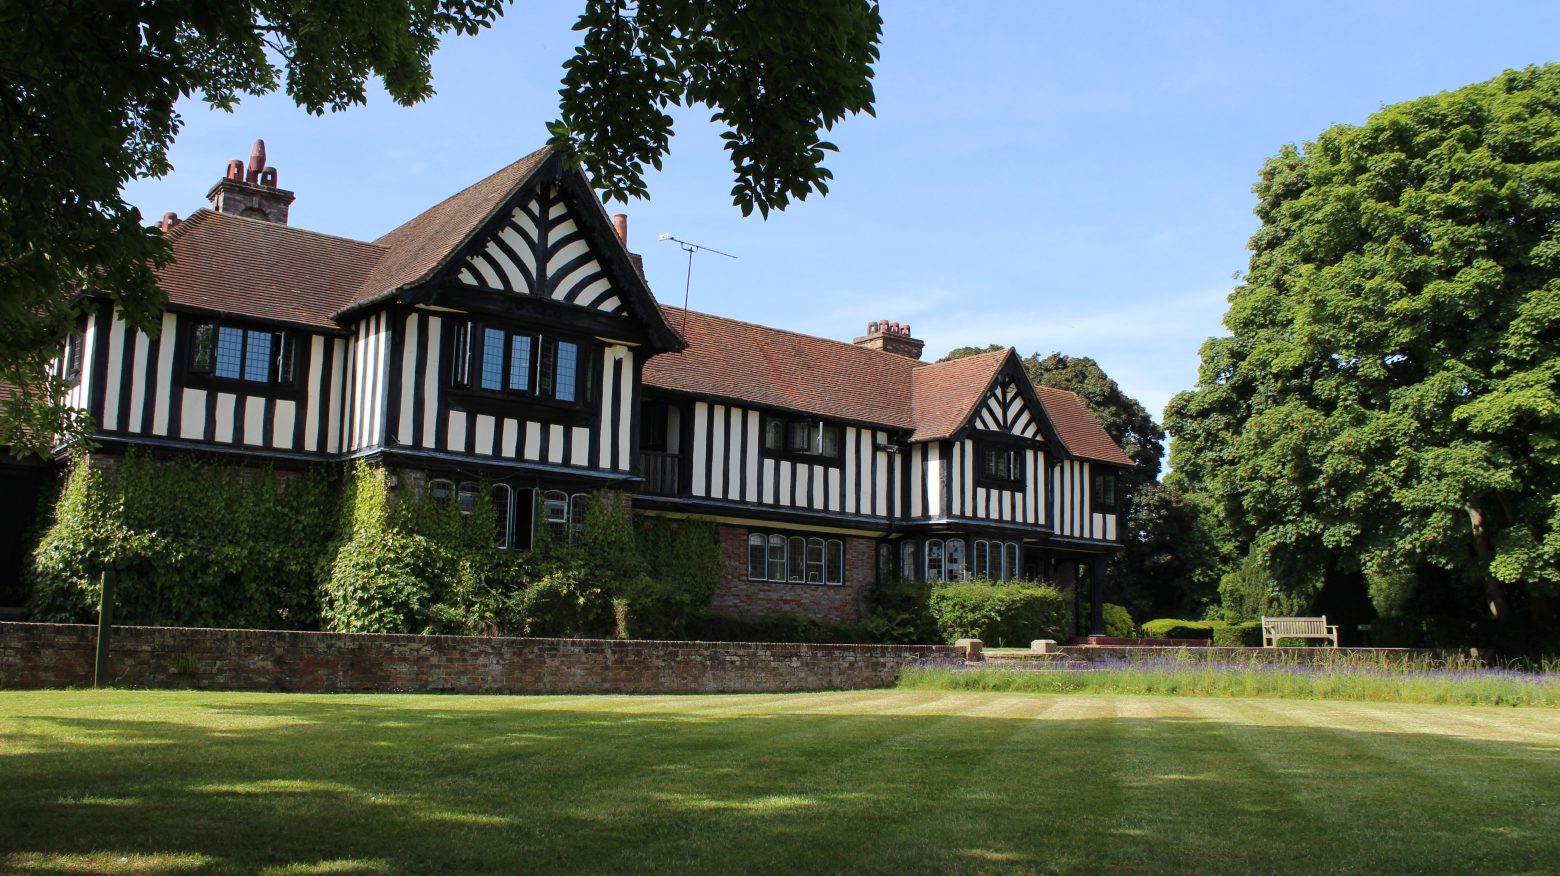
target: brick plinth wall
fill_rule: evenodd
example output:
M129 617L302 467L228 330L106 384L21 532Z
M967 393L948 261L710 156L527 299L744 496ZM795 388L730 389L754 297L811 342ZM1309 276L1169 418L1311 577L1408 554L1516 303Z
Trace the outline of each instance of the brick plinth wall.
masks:
M727 577L717 588L710 602L710 609L715 612L736 617L755 617L769 615L800 615L838 622L854 622L865 616L867 594L876 574L876 543L873 539L817 534L825 538L836 538L844 541L844 571L842 585L765 582L747 580L749 528L719 524L719 541L728 572ZM787 529L765 530L791 534Z
M923 661L952 661L956 656L951 646L717 643L461 637L142 627L114 627L111 638L110 675L119 686L315 692L380 691L475 693L680 693L767 692L873 688L893 685L903 666ZM92 682L96 627L84 625L0 623L0 689L89 686Z

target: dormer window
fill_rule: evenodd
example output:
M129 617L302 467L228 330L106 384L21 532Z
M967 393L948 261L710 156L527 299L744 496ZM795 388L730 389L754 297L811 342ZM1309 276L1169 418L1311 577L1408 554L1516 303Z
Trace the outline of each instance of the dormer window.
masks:
M282 386L292 386L294 377L295 344L291 333L216 322L201 322L194 325L191 331L190 373L225 380Z

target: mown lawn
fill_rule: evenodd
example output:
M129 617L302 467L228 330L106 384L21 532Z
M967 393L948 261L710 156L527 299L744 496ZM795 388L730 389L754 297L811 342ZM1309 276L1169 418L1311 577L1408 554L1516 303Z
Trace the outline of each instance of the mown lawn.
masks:
M514 872L887 873L996 872L1248 872L1469 873L1560 872L1560 717L1554 710L1298 701L893 690L809 695L654 697L325 696L132 691L0 692L0 868L10 871Z

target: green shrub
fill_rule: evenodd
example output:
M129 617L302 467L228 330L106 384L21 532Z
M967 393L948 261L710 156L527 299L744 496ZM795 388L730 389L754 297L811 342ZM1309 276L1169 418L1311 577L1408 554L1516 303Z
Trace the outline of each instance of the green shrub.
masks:
M103 570L116 572L115 621L139 625L305 629L316 627L320 610L314 577L335 527L332 478L320 470L282 476L268 467L248 468L191 459L153 459L131 452L117 459L77 459L54 504L27 572L32 617L41 621L82 622L93 617Z
M616 632L618 621L613 600L606 590L589 582L587 571L579 562L567 562L548 571L524 588L520 601L520 612L523 617L521 633L528 636L571 638L609 638Z
M1110 637L1123 638L1135 637L1137 633L1137 628L1128 611L1125 607L1117 604L1105 603L1102 607L1102 615L1105 634Z
M516 590L527 571L526 564L494 546L495 514L485 484L468 514L454 502L440 504L424 491L401 489L392 501L386 471L375 466L358 465L348 473L341 496L337 540L324 567L320 587L323 627L332 631L462 634L515 631L521 624Z
M1222 622L1216 622L1213 631L1213 645L1221 647L1261 647L1263 643L1261 621L1248 622L1227 624Z
M1142 628L1146 636L1152 638L1177 639L1213 639L1216 621L1191 621L1175 619L1157 619L1143 623Z
M836 623L809 617L782 615L773 615L750 618L739 618L704 611L690 618L687 627L688 638L697 641L766 642L781 643L868 643L875 640L865 625Z
M931 583L896 577L891 577L874 584L868 592L869 617L862 623L874 641L890 644L929 644L941 642L941 636L930 609Z
M1038 638L1061 639L1067 627L1068 616L1066 602L1058 590L1045 585L1020 581L1000 583L979 580L936 586L930 594L930 611L944 640L950 642L960 638L978 638L991 647L1017 646Z
M726 565L720 550L717 527L708 522L641 517L636 528L636 550L643 563L643 573L617 586L614 594L619 614L617 634L625 638L679 639L686 635L689 618L703 610L726 574Z

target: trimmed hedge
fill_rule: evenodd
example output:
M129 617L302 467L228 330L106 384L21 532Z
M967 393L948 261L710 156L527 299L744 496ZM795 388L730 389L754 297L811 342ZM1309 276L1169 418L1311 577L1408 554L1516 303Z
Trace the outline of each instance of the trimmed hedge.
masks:
M1263 643L1260 620L1251 622L1235 623L1216 622L1213 633L1214 646L1225 647L1261 647Z
M774 615L751 618L741 618L705 612L689 618L686 629L688 639L696 641L762 642L775 643L822 643L863 644L875 642L875 638L866 627L860 624L840 624L802 616Z
M973 581L937 586L930 595L930 610L945 641L951 642L961 638L978 638L988 645L999 647L1022 645L1039 638L1062 640L1068 627L1068 608L1066 599L1054 587L1028 582L1008 582Z
M1216 621L1191 621L1175 619L1157 619L1146 622L1142 625L1145 635L1151 638L1180 639L1213 639Z
M1103 626L1106 636L1120 638L1130 638L1136 635L1137 627L1126 607L1116 604L1104 603L1102 607Z
M1142 625L1146 635L1153 638L1178 639L1198 639L1211 640L1216 647L1261 647L1262 641L1260 621L1230 624L1223 621L1193 621L1174 619L1155 619Z

